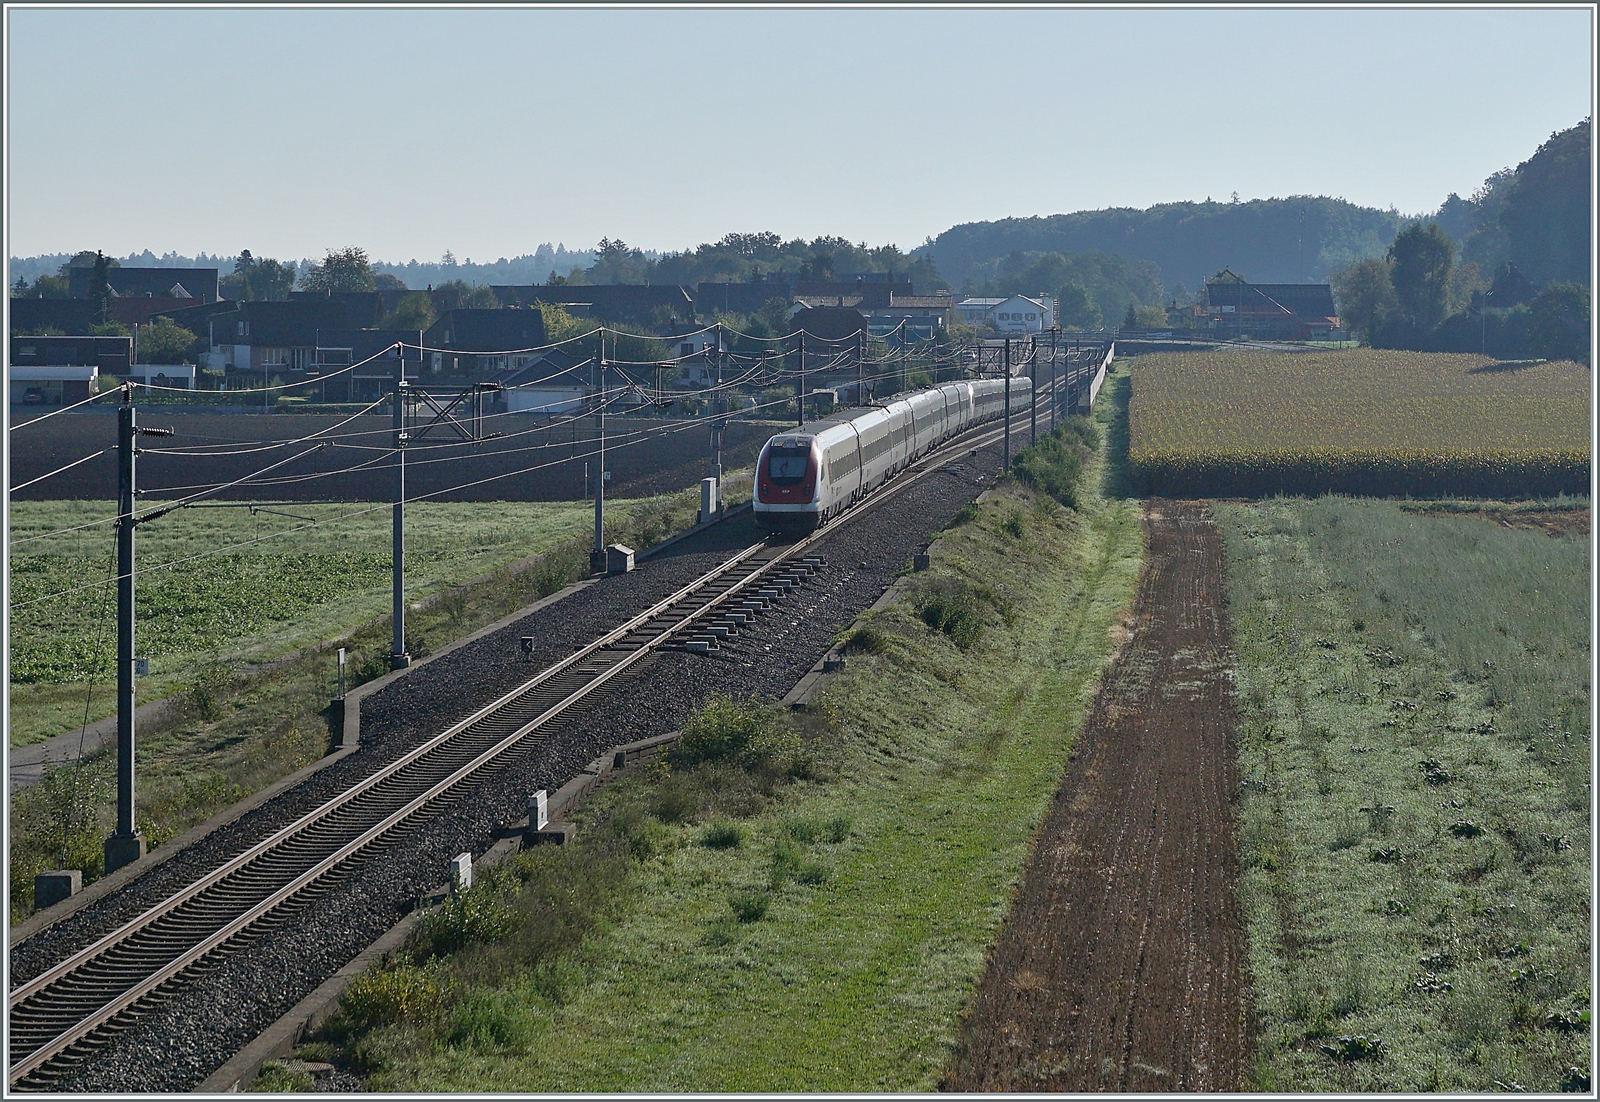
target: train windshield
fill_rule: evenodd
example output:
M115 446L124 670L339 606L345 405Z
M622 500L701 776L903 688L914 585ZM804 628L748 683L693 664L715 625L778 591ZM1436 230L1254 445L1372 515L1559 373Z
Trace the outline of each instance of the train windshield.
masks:
M809 458L809 449L805 448L782 449L774 448L769 452L768 465L768 473L771 481L779 484L800 482L805 476Z

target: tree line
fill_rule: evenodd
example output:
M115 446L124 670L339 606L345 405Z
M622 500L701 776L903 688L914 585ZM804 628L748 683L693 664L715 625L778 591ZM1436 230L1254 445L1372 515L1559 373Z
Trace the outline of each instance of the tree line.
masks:
M1434 218L1414 220L1400 230L1383 256L1351 263L1334 274L1333 283L1342 320L1371 346L1426 351L1481 351L1504 358L1540 357L1588 361L1590 344L1590 119L1575 126L1552 135L1525 163L1490 176L1469 200L1452 194Z

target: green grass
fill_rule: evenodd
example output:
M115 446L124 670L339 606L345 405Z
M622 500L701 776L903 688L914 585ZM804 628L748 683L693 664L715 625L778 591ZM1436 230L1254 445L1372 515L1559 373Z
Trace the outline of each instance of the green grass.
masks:
M190 509L172 514L139 529L139 560L150 573L140 579L138 652L150 660L150 674L139 686L141 704L182 689L208 661L253 662L333 638L390 610L390 517L387 508L310 528L302 517L329 520L360 506L295 503L281 508L296 517L238 509ZM101 522L115 514L113 503L86 501L14 502L11 507L11 747L21 746L75 727L88 719L97 719L114 711L114 691L107 688L115 647L115 599L107 584L30 606L28 600L110 578L114 561L112 526ZM592 507L581 503L418 503L407 507L407 590L414 601L592 532ZM683 495L614 503L607 524L626 525L642 546L690 522L695 504ZM160 571L150 568L259 538L259 542ZM87 523L95 526L43 539L30 538ZM100 686L89 694L91 675Z
M1393 503L1326 497L1216 508L1226 539L1231 613L1239 666L1243 880L1258 1036L1256 1088L1291 1091L1554 1091L1570 1067L1589 1071L1591 880L1588 538L1509 529L1472 517L1416 515ZM1364 1053L1358 1037L1381 1039L1381 1054Z
M649 1091L909 1090L934 1088L956 1039L958 1024L1113 644L1113 624L1130 602L1143 556L1137 504L1094 498L1079 512L1041 505L1044 496L1010 483L950 533L909 598L872 617L876 652L854 654L807 719L718 722L668 768L606 788L581 811L579 842L554 861L579 862L590 843L606 870L620 829L634 861L619 907L594 923L579 947L515 967L483 968L479 949L459 954L454 992L434 1015L347 1036L347 1056L369 1071L368 1086L378 1090ZM986 628L966 649L919 617L923 591L943 587L988 595L973 603ZM472 1033L457 1024L468 1005L503 1024ZM751 759L750 747L767 747L764 765Z

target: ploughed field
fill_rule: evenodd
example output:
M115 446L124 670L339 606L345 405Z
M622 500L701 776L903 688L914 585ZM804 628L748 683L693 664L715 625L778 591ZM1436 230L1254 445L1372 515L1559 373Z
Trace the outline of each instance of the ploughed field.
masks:
M947 1086L958 1091L1239 1091L1247 1052L1241 972L1245 945L1239 905L1233 804L1238 772L1232 748L1233 694L1223 608L1221 538L1201 505L1155 501L1147 514L1147 568L1140 584L1132 637L1106 679L1035 841L1034 850L978 991Z
M1356 349L1295 356L1239 351L1150 355L1134 361L1129 410L1130 468L1140 492L1181 497L1340 493L1401 496L1544 497L1588 491L1591 369L1571 362L1501 363L1484 356Z
M310 449L322 433L335 442L217 496L218 500L389 501L392 495L392 423L388 413L353 418L324 414L222 414L140 406L139 424L174 428L175 437L146 441L138 463L138 484L153 498L178 497L202 487L237 480ZM501 415L485 420L485 431L504 435L479 442L462 442L449 427L438 427L409 447L406 473L408 498L447 501L570 501L585 498L598 462L592 418L548 423L528 417ZM698 482L710 465L710 428L705 420L607 418L606 465L613 475L607 492L630 497L672 492ZM114 449L118 429L114 405L103 411L54 417L37 425L20 424L11 461L12 483L24 484L97 450ZM117 492L117 459L112 450L62 475L43 481L18 493L20 499L115 499ZM778 424L733 418L724 439L724 470L748 467Z

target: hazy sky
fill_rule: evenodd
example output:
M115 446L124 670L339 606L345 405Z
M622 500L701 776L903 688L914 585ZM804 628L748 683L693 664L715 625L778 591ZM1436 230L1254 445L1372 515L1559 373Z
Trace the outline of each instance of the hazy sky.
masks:
M1325 194L1410 213L1434 209L1450 190L1468 195L1489 173L1527 158L1544 138L1590 114L1593 32L1589 10L1254 10L17 10L7 10L8 255L97 248L304 257L352 243L387 261L513 257L547 241L585 248L607 235L652 249L682 249L737 229L897 243L908 248L958 222L1190 199Z

